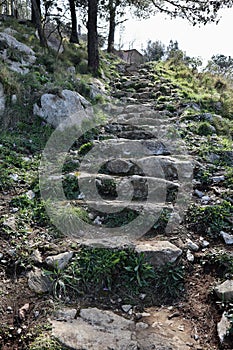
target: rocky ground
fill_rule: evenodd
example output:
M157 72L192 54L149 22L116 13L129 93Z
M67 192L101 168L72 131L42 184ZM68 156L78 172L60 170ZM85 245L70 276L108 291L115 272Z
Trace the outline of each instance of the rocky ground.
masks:
M182 95L182 87L168 76L162 67L148 64L137 67L120 64L116 68L120 73L110 81L111 98L96 112L87 101L75 92L63 90L56 94L45 94L34 107L34 112L57 127L65 112L75 105L88 121L79 139L72 132L76 119L72 119L69 134L58 132L45 150L54 150L51 158L47 152L40 166L40 189L38 183L38 170L42 149L37 146L47 132L47 139L53 131L39 120L38 129L34 131L32 124L16 132L2 134L1 142L2 162L0 205L1 219L0 254L1 316L0 341L2 349L144 349L188 349L232 349L231 321L233 288L232 276L233 272L232 251L233 238L232 225L232 136L230 129L223 132L226 121L217 110L221 106L216 102L216 113L210 112L200 104ZM61 185L66 196L59 197ZM50 219L46 214L45 205L49 211ZM71 146L65 151L65 143ZM96 89L100 92L100 84Z

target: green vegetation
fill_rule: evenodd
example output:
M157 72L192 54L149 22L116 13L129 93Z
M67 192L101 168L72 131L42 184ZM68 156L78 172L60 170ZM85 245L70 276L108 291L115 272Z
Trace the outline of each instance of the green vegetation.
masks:
M186 216L186 220L189 228L190 228L196 232L209 235L216 238L220 236L219 235L221 230L225 230L227 231L231 230L232 226L230 219L233 213L233 207L231 203L223 200L221 204L202 206L193 205L190 207Z
M72 261L64 271L46 271L53 281L54 286L53 290L56 297L61 296L64 298L69 295L75 299L78 296L86 294L90 292L99 295L104 293L117 294L122 296L126 299L129 295L137 297L140 292L147 291L152 294L159 290L159 296L163 295L163 300L167 300L181 296L181 291L183 291L183 283L184 275L182 266L166 265L156 270L148 263L143 254L139 254L131 250L119 250L99 248L82 248L75 256Z

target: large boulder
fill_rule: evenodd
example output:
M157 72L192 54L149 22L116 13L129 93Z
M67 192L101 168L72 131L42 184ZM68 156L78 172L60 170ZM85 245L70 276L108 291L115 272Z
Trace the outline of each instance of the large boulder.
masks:
M93 111L90 103L82 96L78 93L74 91L68 90L63 90L62 92L57 94L47 93L41 96L41 100L40 102L41 108L38 104L34 104L33 113L43 119L54 127L57 127L68 118L74 116L78 118L80 113L84 112L88 115L92 115Z
M35 63L36 59L35 52L28 46L22 43L17 40L11 35L6 32L0 32L0 55L8 65L10 69L18 73L23 74L28 73L29 69L28 67Z

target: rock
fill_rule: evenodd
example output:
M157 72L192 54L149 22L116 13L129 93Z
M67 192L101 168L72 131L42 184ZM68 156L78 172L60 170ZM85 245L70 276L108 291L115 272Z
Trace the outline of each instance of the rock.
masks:
M96 225L100 225L98 226L102 225L102 220L100 216L98 216L94 219L93 223Z
M18 41L12 36L8 34L5 32L1 32L0 35L0 55L8 65L10 69L16 72L21 74L25 74L29 72L29 71L28 67L35 63L36 59L34 51L28 46ZM14 59L11 59L11 54L8 58L9 50L13 52L14 52Z
M215 162L220 160L220 156L219 155L214 153L210 153L208 157L207 156L208 160L212 163L216 163Z
M3 225L8 227L12 230L15 231L16 229L16 220L15 216L10 216L12 217L7 218L3 221Z
M186 254L187 260L190 262L194 262L195 257L194 256L189 249Z
M14 94L11 96L11 100L12 104L16 104L16 103L18 99L16 94Z
M34 267L34 269L28 273L28 284L30 289L35 292L40 294L41 293L45 293L50 291L52 287L52 283L48 275L47 277L42 270L38 268Z
M31 200L35 198L35 193L31 190L27 191L26 194L27 198Z
M40 252L37 248L36 251L35 249L31 255L32 262L33 261L36 263L42 263L43 259L42 261L42 257Z
M52 335L56 338L65 346L75 350L89 350L128 349L137 349L137 344L136 340L132 340L134 332L134 322L117 315L110 311L100 310L96 308L90 308L80 310L80 316L70 321L62 322L54 320L52 322Z
M75 309L70 310L66 309L59 311L60 316L60 321L56 320L51 320L52 326L52 335L63 345L71 349L76 350L135 350L139 349L148 350L186 350L190 348L186 344L183 338L183 334L174 333L174 329L170 330L171 326L170 324L168 334L163 331L163 327L158 328L154 328L146 322L141 322L136 323L116 314L111 311L94 308L81 309L78 317Z
M126 174L129 172L133 165L132 163L123 159L116 159L108 162L107 166L107 170L114 174Z
M224 240L224 242L228 245L232 245L233 243L233 235L231 235L223 231L221 231L220 234Z
M0 32L0 38L1 48L4 44L5 46L5 48L11 48L21 52L29 56L31 56L31 63L34 63L36 59L35 54L35 52L28 46L18 41L12 36L8 34L5 32Z
M208 204L211 199L209 196L203 196L201 199L201 203L205 205L206 204Z
M205 241L203 237L200 237L200 243L202 247L203 248L207 248L210 244L206 239Z
M90 85L90 98L93 99L94 99L99 96L105 97L107 96L106 94L105 85L98 79L94 78L93 77L92 82Z
M6 98L4 93L4 89L2 83L0 83L0 116L2 116L5 110L5 106Z
M201 115L201 119L205 121L212 122L213 120L213 115L210 113L204 113Z
M171 263L175 262L182 253L182 250L177 247L173 244L167 241L155 241L151 242L140 243L135 246L135 251L139 253L144 253L146 258L154 267L158 267L167 263Z
M233 298L233 279L229 280L227 280L221 284L215 287L214 290L220 300L221 299L223 301L231 301Z
M60 123L64 122L65 119L69 117L73 117L70 126L79 125L81 117L86 116L87 117L92 115L93 111L89 102L82 96L78 93L73 91L68 90L64 90L57 95L55 94L45 94L41 96L41 107L34 103L33 111L34 115L38 116L45 120L54 127L58 127Z
M48 256L45 260L46 264L51 267L53 267L58 270L63 270L67 265L73 256L73 252L65 252L60 254L52 256Z
M124 312L127 313L132 309L132 305L122 305L121 307Z
M194 192L194 193L197 197L202 198L204 195L204 193L196 189Z
M64 309L56 311L55 314L56 320L59 321L69 321L73 319L75 319L76 315L77 315L78 311L79 310L75 309L64 308Z
M214 183L218 183L224 181L225 180L225 176L223 175L219 176L214 176L211 178Z
M197 252L199 250L199 246L197 244L190 240L187 240L187 245L190 250L193 251Z
M219 338L221 343L223 343L226 337L229 333L229 329L231 328L231 323L228 317L227 316L226 312L224 312L220 321L217 325L217 329L218 335Z

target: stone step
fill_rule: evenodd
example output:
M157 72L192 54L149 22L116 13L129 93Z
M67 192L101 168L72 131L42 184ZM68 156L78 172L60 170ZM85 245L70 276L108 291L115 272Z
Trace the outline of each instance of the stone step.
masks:
M79 189L85 199L97 200L101 197L106 199L110 198L114 198L128 200L146 200L157 203L174 202L176 198L176 195L179 189L179 184L171 181L168 181L162 178L156 178L137 175L127 176L116 176L101 174L93 174L81 173L78 178Z
M111 155L107 159L103 153L102 157L92 156L88 157L82 161L79 171L82 172L91 174L102 173L114 175L137 175L146 176L154 178L165 179L171 181L178 180L181 182L185 181L186 182L192 179L193 169L193 165L189 156L184 155L175 157L158 155L159 156L154 156L140 157L139 154L137 159L132 157L126 158Z
M113 119L108 122L112 123L127 124L134 126L141 126L139 127L145 126L149 126L160 127L165 125L166 126L176 122L178 118L171 118L164 116L162 119L160 114L159 113L157 118L157 115L151 117L147 116L142 113L142 114L130 116L128 115L120 115Z
M105 159L108 158L110 159L114 157L121 157L125 158L140 157L155 155L170 155L172 150L165 146L163 142L154 139L148 140L131 140L122 138L113 139L109 139L101 141L95 141L94 144L95 147L87 154L91 154L98 159L102 159L104 154ZM169 147L174 145L170 144Z
M72 203L72 205L82 207L89 211L90 213L94 213L96 215L100 215L103 219L103 223L105 218L110 214L119 215L120 218L123 212L125 211L129 212L133 212L139 215L143 215L145 219L150 217L154 223L158 220L163 211L166 210L172 212L174 208L172 203L155 203L141 200L137 201L119 200L108 200L104 199L100 200L89 200L85 198L81 200L74 200L65 202L68 203Z

